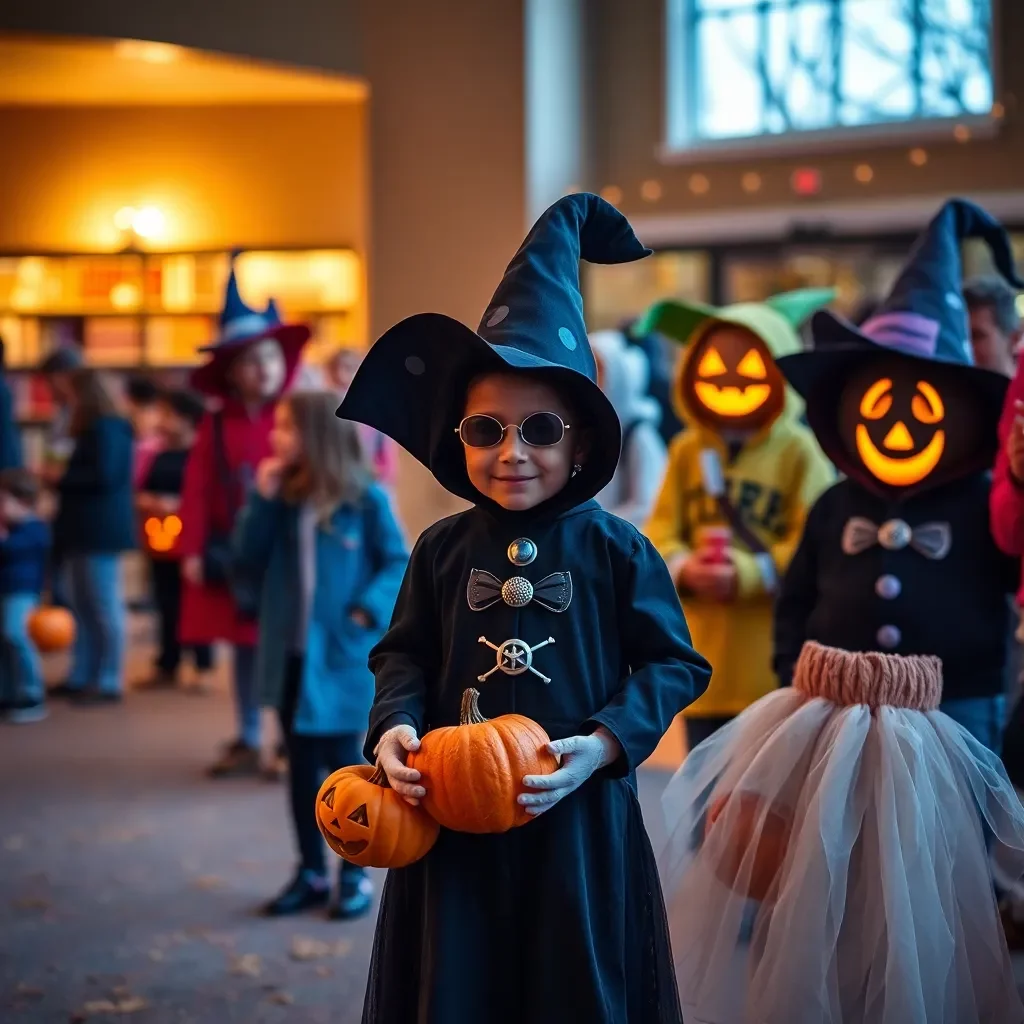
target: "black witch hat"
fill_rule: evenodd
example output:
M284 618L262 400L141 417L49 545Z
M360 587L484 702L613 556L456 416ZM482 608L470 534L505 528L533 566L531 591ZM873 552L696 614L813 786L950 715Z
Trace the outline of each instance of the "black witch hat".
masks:
M986 211L965 199L953 198L944 204L915 243L890 294L859 328L830 310L816 313L811 321L814 349L780 358L777 365L791 385L805 399L809 423L824 447L834 431L837 389L849 375L880 355L889 354L910 360L958 367L958 378L979 395L978 414L986 418L981 433L995 444L996 430L1009 380L1004 375L974 365L967 313L962 293L961 243L968 238L980 238L988 245L998 272L1013 286L1024 289L1024 282L1017 275L1008 236L1002 226Z
M564 394L590 435L589 453L581 472L550 502L567 508L597 494L611 479L618 460L621 438L617 414L596 383L596 363L588 342L579 283L579 260L605 264L631 262L651 253L637 239L624 215L596 195L582 193L564 197L542 214L511 261L475 332L461 322L440 313L421 313L405 319L386 332L370 349L337 412L340 417L364 423L391 437L428 468L445 489L476 504L484 501L467 476L463 448L454 430L462 416L468 386L475 376L489 372L527 371L548 382Z

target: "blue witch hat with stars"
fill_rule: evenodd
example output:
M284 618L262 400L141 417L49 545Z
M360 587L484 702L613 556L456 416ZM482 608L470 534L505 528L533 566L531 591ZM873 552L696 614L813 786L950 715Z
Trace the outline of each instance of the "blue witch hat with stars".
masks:
M884 353L963 367L963 375L994 404L997 418L1008 381L1001 373L974 366L967 312L963 298L961 244L967 238L980 238L989 246L997 270L1013 286L1024 289L1024 282L1017 275L1009 240L1004 228L986 211L968 200L955 198L944 204L915 243L888 297L859 328L829 310L816 313L811 322L815 349L781 358L777 363L787 379L809 404L819 387L861 364L862 360Z
M579 280L579 260L610 265L637 260L651 253L636 238L625 216L596 195L581 193L563 197L542 214L509 264L476 330L440 313L419 313L393 326L370 348L337 413L340 417L366 423L391 437L427 467L446 489L477 504L483 500L466 475L464 451L455 430L461 418L470 381L484 372L526 371L546 381L563 394L589 433L589 454L581 470L564 490L558 503L582 501L598 493L613 476L622 440L617 415L596 382L596 363L587 339Z

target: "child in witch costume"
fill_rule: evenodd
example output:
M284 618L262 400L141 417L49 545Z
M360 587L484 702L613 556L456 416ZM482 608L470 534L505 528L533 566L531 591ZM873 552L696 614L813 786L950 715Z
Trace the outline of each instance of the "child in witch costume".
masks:
M809 426L845 476L815 503L781 590L776 615L776 669L787 686L761 699L693 753L666 789L664 804L672 832L664 873L682 1004L696 1019L735 1024L982 1024L1024 1020L991 884L986 841L1005 853L1012 874L1024 872L1024 811L991 744L987 713L1002 688L1008 623L1006 594L1015 584L1017 569L995 546L988 527L988 480L1005 377L973 366L960 285L960 242L971 235L986 239L1003 274L1014 277L1006 235L984 211L957 199L945 205L916 245L889 298L860 329L825 311L813 317L816 350L782 358L778 367L806 401Z
M642 335L654 330L684 346L673 395L679 417L688 427L672 443L664 483L645 532L666 561L678 589L696 644L714 666L714 679L707 693L686 710L687 743L690 750L778 683L770 668L774 595L801 536L807 511L835 476L809 429L799 421L803 402L786 386L774 360L802 350L798 325L835 295L829 289L805 289L775 296L762 303L743 303L720 309L693 303L659 302L634 327Z
M232 264L218 338L202 350L211 354L209 361L192 373L193 388L220 401L220 407L203 418L186 464L180 510L182 530L178 546L184 582L179 640L186 645L200 645L224 639L234 646L233 669L238 735L209 771L214 777L259 773L260 711L256 680L258 589L232 571L230 538L235 517L244 504L259 462L271 454L270 439L275 403L291 382L310 332L308 326L283 324L272 299L263 313L249 308L242 300Z
M623 263L647 255L621 214L594 195L571 195L543 214L510 264L476 332L441 314L419 314L393 327L371 348L338 413L387 433L430 469L441 484L476 507L436 524L422 535L412 554L390 629L370 656L377 687L365 750L379 761L394 788L414 801L425 795L419 773L403 764L428 729L458 723L463 692L479 684L481 710L488 718L516 711L546 728L562 766L550 776L527 776L520 801L536 819L504 834L472 835L444 830L425 859L389 874L380 910L363 1018L365 1024L490 1024L576 1020L607 1024L681 1021L656 867L637 801L635 769L650 754L675 714L705 689L711 669L690 645L688 631L662 560L635 528L601 509L593 498L612 477L621 447L617 414L598 386L582 315L577 261Z

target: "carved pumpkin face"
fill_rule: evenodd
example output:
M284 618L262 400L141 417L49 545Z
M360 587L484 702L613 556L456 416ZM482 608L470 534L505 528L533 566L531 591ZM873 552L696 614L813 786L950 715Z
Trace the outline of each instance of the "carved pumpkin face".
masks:
M713 327L698 340L687 364L683 382L687 406L699 421L715 429L727 428L751 430L766 426L778 416L785 404L785 384L765 343L750 331L737 325L721 324Z
M364 765L343 768L331 775L322 786L316 802L316 819L321 832L330 847L341 857L359 866L389 868L406 866L425 855L437 839L439 827L422 808L411 806L389 787L383 771Z
M846 448L874 479L892 488L903 489L918 486L938 475L947 478L957 463L967 463L978 442L976 418L970 414L971 397L948 368L904 360L880 359L852 377L842 392L840 416L841 430Z

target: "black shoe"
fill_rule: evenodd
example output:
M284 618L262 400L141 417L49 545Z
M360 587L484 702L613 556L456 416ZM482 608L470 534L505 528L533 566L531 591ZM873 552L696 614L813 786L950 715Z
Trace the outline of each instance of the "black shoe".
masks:
M46 704L41 701L36 702L24 700L18 700L7 705L3 713L6 721L12 724L30 724L44 720L49 713Z
M170 672L159 668L151 677L136 684L135 689L152 691L174 689L177 685L177 677L176 672Z
M374 889L372 881L364 873L344 872L341 877L338 900L329 910L329 917L336 920L353 919L364 915L370 910L373 901Z
M283 916L295 914L310 909L321 907L329 903L330 891L326 879L322 879L319 885L314 883L306 871L300 870L292 881L278 896L263 907L263 913L267 916Z
M259 776L261 772L260 757L260 751L236 740L229 745L221 756L207 771L208 776L213 778L250 777Z
M77 707L94 707L115 705L121 703L122 699L121 694L102 691L92 688L87 688L80 691L71 697L73 705Z
M47 697L58 699L69 699L74 698L83 693L84 688L79 686L73 686L66 682L47 690Z

